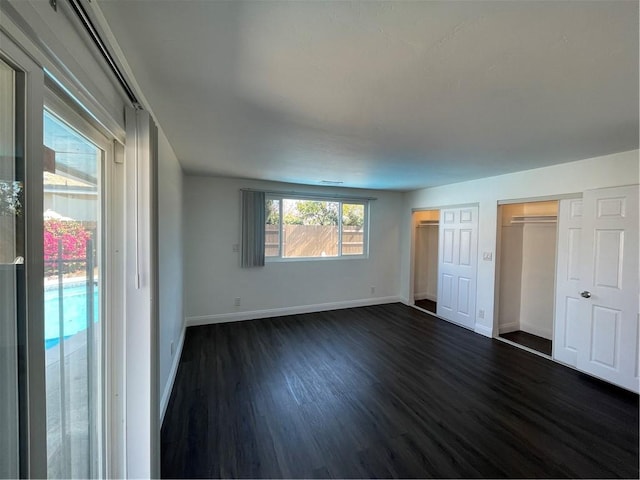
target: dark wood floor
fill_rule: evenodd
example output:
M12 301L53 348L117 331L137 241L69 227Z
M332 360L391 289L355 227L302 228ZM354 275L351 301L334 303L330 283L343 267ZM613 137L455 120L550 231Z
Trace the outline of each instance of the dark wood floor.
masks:
M176 380L162 430L162 477L296 477L378 477L547 477L638 478L638 396L627 392L500 341L489 339L401 304L388 305L189 328Z
M552 341L523 331L516 331L512 332L499 334L501 337L532 349L550 356L552 355Z
M417 300L413 303L417 306L426 310L430 312L436 313L437 311L437 302L431 300L425 299L421 299L423 300Z

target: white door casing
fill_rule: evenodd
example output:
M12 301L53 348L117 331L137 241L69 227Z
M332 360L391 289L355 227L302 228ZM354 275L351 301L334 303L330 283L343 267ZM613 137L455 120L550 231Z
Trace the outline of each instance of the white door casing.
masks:
M577 368L598 377L633 391L639 392L638 365L638 278L639 266L638 243L638 185L586 191L583 198L583 221L581 247L580 294L580 307L577 311L579 325L578 329Z
M440 216L438 275L437 315L447 320L468 328L474 328L475 322L475 310L477 275L478 206L468 206L441 209Z
M553 339L553 359L575 367L577 363L578 333L579 329L580 291L581 259L580 254L583 211L583 200L579 198L559 200L556 284L555 317Z

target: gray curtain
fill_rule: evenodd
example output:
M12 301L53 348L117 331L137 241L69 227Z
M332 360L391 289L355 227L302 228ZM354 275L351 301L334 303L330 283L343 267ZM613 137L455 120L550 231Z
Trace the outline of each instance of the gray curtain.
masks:
M242 268L247 268L264 266L265 260L265 192L241 190L241 222L242 226L241 259L241 264Z

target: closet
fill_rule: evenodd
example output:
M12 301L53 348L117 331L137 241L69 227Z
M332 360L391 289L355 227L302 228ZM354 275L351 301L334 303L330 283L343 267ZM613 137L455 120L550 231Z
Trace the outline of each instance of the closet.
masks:
M438 286L438 258L439 224L440 210L415 211L413 218L415 236L414 275L414 305L436 314Z
M499 337L524 346L550 356L552 351L556 263L558 201L543 201L502 205L498 207L499 231L499 280L498 303Z

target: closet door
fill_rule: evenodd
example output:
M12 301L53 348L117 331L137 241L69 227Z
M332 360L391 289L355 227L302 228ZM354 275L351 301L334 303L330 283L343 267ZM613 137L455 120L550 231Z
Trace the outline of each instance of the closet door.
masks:
M575 367L577 363L578 335L580 327L578 311L581 307L580 296L580 275L581 265L580 256L583 210L583 199L562 199L559 204L558 227L558 251L557 256L555 314L553 345L553 356L556 360Z
M586 191L584 195L583 222L581 245L580 296L580 308L576 309L577 318L572 314L572 321L579 323L578 333L577 368L628 389L639 392L638 367L638 278L639 264L638 241L638 185Z
M477 272L477 248L478 206L442 209L441 214L439 238L439 254L437 315L445 319L469 328L473 328L475 324L475 311Z

